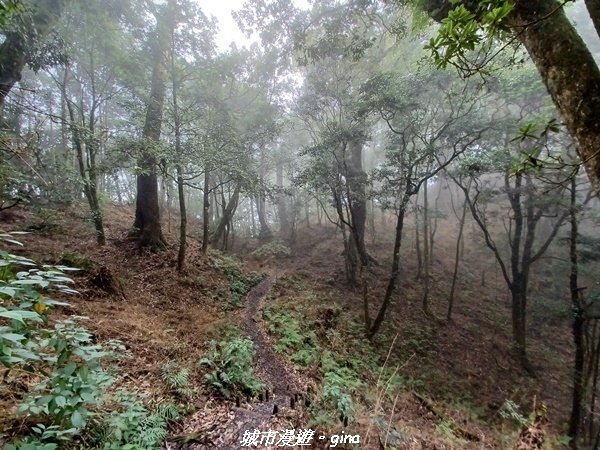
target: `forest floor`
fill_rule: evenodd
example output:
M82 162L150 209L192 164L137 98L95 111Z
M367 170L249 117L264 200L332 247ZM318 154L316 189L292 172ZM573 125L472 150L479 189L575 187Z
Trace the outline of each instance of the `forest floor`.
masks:
M105 266L120 288L114 293L97 287L91 270L74 277L81 295L68 298L71 307L60 308L58 318L73 315L90 317L85 324L99 342L117 338L126 344L129 356L121 360L119 385L145 394L151 403L171 395L162 378L163 368L170 363L189 368L194 395L180 401L188 417L172 428L172 436L195 436L184 445L181 439L168 439L164 448L241 448L239 442L245 430L315 429L319 437L346 434L361 435L361 445L336 448L459 449L511 449L520 431L520 425L498 414L508 399L521 408L521 415L527 417L534 403L548 406L547 449L556 449L569 411L571 351L568 326L560 314L547 321L534 315L530 335L530 355L538 373L536 378L529 377L511 357L509 310L505 289L487 255L467 251L453 320L450 324L421 314L421 281L415 279L416 263L411 259L402 260L405 271L382 331L372 343L363 339L363 294L344 283L341 238L332 227L301 228L289 254L263 258L251 254L260 245L256 240L238 238L237 253L245 260L243 271L249 276L264 277L244 299L232 299L227 269L231 257L215 252L203 258L198 243L192 235L185 274L175 272L176 244L159 253L141 252L126 234L133 216L130 207L109 207L105 220L108 242L104 248L96 247L89 223L76 214L15 210L3 216L0 228L8 230L40 229L20 239L25 247L10 250L43 263L91 264L97 269ZM219 340L234 325L255 342L255 368L269 392L259 399L226 399L207 386L197 362L207 353L210 340ZM434 316L443 318L451 269L452 244L441 239L434 257L431 297ZM373 314L385 285L389 242L380 237L368 247L381 265L370 269L368 296ZM11 419L11 411L22 392L0 391L0 430L16 433L23 423ZM165 223L167 240L171 243L178 241ZM315 446L329 447L330 441L317 441ZM301 404L291 409L291 396ZM319 402L303 402L310 395Z

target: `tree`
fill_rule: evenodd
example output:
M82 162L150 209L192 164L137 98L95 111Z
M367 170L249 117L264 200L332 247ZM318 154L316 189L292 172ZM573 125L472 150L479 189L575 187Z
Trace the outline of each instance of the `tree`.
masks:
M369 107L378 112L389 128L390 138L386 165L378 171L377 176L381 183L380 199L383 204L393 205L396 215L396 224L392 258L386 290L375 319L371 321L369 314L368 295L364 294L367 335L371 338L378 332L384 320L395 290L400 271L400 252L407 208L411 200L429 180L433 179L455 159L477 143L488 126L485 115L477 116L481 111L480 96L477 89L462 89L457 92L452 90L452 81L443 74L421 77L407 76L398 80L395 74L381 74L366 82L364 88L370 99ZM446 93L443 99L430 90L432 86L444 86ZM428 313L428 304L424 295L424 309ZM429 240L427 234L424 239Z
M519 0L515 1L499 0L490 2L435 0L426 0L424 6L434 19L443 22L440 32L429 44L439 64L444 65L452 61L466 69L481 68L489 58L485 56L473 65L469 63L467 56L485 37L492 38L500 37L507 41L519 41L527 50L577 146L578 153L595 190L600 195L600 155L597 150L600 146L600 123L597 119L600 115L600 70L589 50L563 11L565 3L558 0ZM595 25L600 21L600 9L597 1L585 1Z
M48 70L60 91L61 101L66 111L61 119L62 125L69 130L84 194L89 204L98 244L105 245L105 237L102 212L99 199L100 183L103 176L111 164L101 159L106 151L108 136L107 116L110 105L118 95L121 89L117 74L119 69L123 64L123 56L128 43L123 37L115 17L108 14L103 5L93 2L88 2L81 8L72 8L65 13L59 31L70 49L68 62L64 64L64 70ZM123 46L118 48L117 42Z
M463 175L468 174L468 185L451 175L464 194L473 218L483 233L487 247L493 252L511 295L511 314L514 350L518 360L526 371L533 375L534 371L527 354L527 303L531 268L545 253L570 212L562 204L565 188L564 184L565 174L557 168L547 171L538 161L543 147L549 158L555 157L558 149L546 138L550 128L544 128L539 135L534 134L530 124L521 129L521 147L514 148L507 138L503 146L487 155L487 162L475 153L462 161ZM487 205L496 198L495 205L501 205L497 198L505 195L510 213L505 213L503 217L509 217L509 224L506 228L506 244L497 242L502 233L495 229L490 218L503 213L496 211L488 211ZM545 220L550 222L550 231L542 236L537 227ZM500 172L501 179L488 175Z
M28 64L37 69L46 64L62 59L62 56L55 45L49 44L44 48L45 40L50 34L60 18L66 0L38 0L34 2L27 1L22 4L12 1L2 5L1 15L2 21L1 25L5 40L0 46L0 107L4 104L5 99L15 83L21 80L23 68Z
M156 20L156 28L151 42L152 54L152 71L150 91L146 107L146 116L142 134L143 138L143 150L138 162L141 171L137 176L137 189L135 218L133 226L133 233L139 237L140 245L154 249L162 249L166 244L161 227L158 193L157 162L156 152L160 139L166 90L166 64L165 55L169 46L169 15L167 10L158 9L154 13ZM175 1L171 0L168 5L169 9L173 8Z

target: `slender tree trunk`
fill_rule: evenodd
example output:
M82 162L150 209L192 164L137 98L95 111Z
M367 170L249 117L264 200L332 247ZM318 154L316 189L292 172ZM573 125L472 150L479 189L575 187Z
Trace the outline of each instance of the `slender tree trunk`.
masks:
M257 229L255 216L254 199L251 197L249 198L250 204L251 225L251 229L252 237L256 237L257 233Z
M332 193L337 214L338 215L339 225L342 235L344 247L344 256L346 280L351 284L355 285L357 281L357 267L358 263L354 245L353 247L350 242L353 238L351 232L347 234L346 220L340 194L335 188L332 188Z
M179 164L176 169L177 171L177 181L180 216L180 232L179 247L177 265L177 270L180 272L184 271L185 267L185 260L187 240L187 215L185 197L184 185L183 170Z
M424 290L422 300L422 307L424 312L428 315L430 314L429 307L430 274L430 257L429 224L428 185L427 181L423 185L423 200L424 204L423 209L423 256L424 278Z
M572 331L575 348L575 356L573 380L573 391L572 404L568 430L568 436L571 438L570 445L571 450L578 450L578 438L581 425L581 419L583 407L584 389L584 378L583 380L585 362L584 315L584 308L581 300L580 291L578 284L578 258L577 245L578 231L576 178L574 175L571 180L570 205L570 259L571 267L569 279L569 283L571 298L571 305L573 317L572 326Z
M455 257L451 287L448 302L447 317L446 315L447 321L452 321L452 314L454 303L454 296L458 275L460 259L461 259L461 247L463 239L464 226L466 219L466 215L468 207L467 200L465 197L459 221L459 230L456 243ZM484 281L484 272L482 272L482 284ZM454 203L451 198L453 210L454 208Z
M272 233L268 224L266 216L266 203L264 197L260 196L256 196L257 213L258 217L260 226L259 236L259 240L264 242L270 240L272 237Z
M233 217L238 204L241 186L238 182L235 187L232 195L224 208L222 216L217 227L211 237L210 241L217 244L222 240L223 246L227 246L228 235Z
M423 260L421 246L420 233L419 210L419 194L417 193L415 200L414 214L415 216L415 242L417 258L417 271L416 278L417 280L421 279L422 275L423 265Z
M280 232L281 236L285 238L289 237L290 231L290 224L288 211L286 199L284 192L283 166L283 162L281 158L277 158L276 165L276 183L280 191L277 196L277 207L278 211L280 228Z
M311 225L310 224L310 205L308 197L304 203L305 219L307 228L310 229Z
M512 325L514 350L518 361L527 372L533 375L534 372L527 355L527 345L526 308L527 304L526 283L520 276L514 280L510 290L511 294Z
M370 208L369 221L371 235L372 239L372 243L374 244L377 242L376 238L377 234L376 234L375 213L375 203L374 198L371 198L370 204Z
M433 220L431 220L431 214L430 217L430 231L429 236L430 242L429 249L430 253L429 260L431 264L434 259L434 254L435 236L437 232L439 216L439 200L442 192L441 183L442 182L438 182L438 192L435 198L434 205L433 216Z
M377 334L383 322L393 294L395 289L396 282L399 275L400 265L400 251L401 247L405 213L406 207L409 201L409 194L405 193L401 201L399 208L397 219L391 269L385 294L382 304L376 317L368 334L368 338L371 339ZM409 187L407 184L406 190L408 191Z
M346 162L346 171L348 190L349 207L352 227L351 231L354 236L354 244L361 260L362 265L366 266L370 263L370 258L367 252L365 244L366 214L367 206L366 196L367 174L363 171L362 160L363 144L361 139L353 139L348 144L349 157Z
M90 135L87 139L83 136L81 131L85 126L85 120L81 117L76 116L72 102L67 98L66 85L61 86L62 91L62 95L65 101L69 116L69 124L80 176L83 183L83 188L84 194L90 208L96 234L96 238L98 245L105 245L106 241L103 223L103 219L98 197L97 186L97 178L95 154L97 146L95 141L94 130L94 116L91 112L90 122L87 127Z
M204 182L203 197L203 227L202 248L202 252L205 256L207 254L210 237L210 179L210 169L207 164L205 168ZM214 210L219 211L215 204Z

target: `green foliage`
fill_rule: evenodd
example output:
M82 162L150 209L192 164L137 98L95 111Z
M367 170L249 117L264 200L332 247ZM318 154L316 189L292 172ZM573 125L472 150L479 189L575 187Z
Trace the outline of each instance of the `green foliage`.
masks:
M506 400L501 407L499 411L499 415L503 418L516 422L521 428L529 424L529 419L522 414L518 405L514 401L510 400Z
M336 330L326 330L325 334L326 342L320 343L316 332L317 322L304 317L300 318L292 311L276 311L272 308L264 308L263 317L266 322L267 330L277 338L274 347L278 352L286 354L292 362L304 367L314 366L318 367L318 375L321 379L321 385L310 406L311 421L313 425L333 425L338 420L345 423L353 419L355 412L354 398L366 387L361 380L361 371L365 369L365 360L359 352L351 351L360 348L357 344L349 351L341 346L349 343L343 341ZM311 292L305 292L305 298L314 301L319 301ZM319 308L316 313L321 316L322 312ZM301 289L300 285L294 287Z
M426 356L437 351L437 345L434 331L431 327L427 326L409 325L404 329L403 333L402 348L409 354L415 354L419 356Z
M0 210L9 208L18 204L28 204L31 200L30 190L27 187L31 180L22 174L11 164L7 161L4 160L2 153L0 153L2 164L0 164Z
M50 423L49 427L41 424L33 428L42 440L68 438L82 430L90 413L90 407L98 405L107 387L112 383L113 379L101 366L100 361L115 354L106 351L99 345L92 345L92 335L84 329L77 326L75 320L70 319L57 324L47 341L47 345L54 350L52 357L55 363L48 377L38 384L19 406L18 412L40 418L45 423Z
M105 417L96 423L89 434L90 442L94 448L99 448L105 450L155 450L166 437L168 425L170 421L178 420L180 416L178 408L170 403L159 404L153 411L149 411L137 394L122 390L115 393L115 400L118 406Z
M67 250L62 253L60 257L60 263L69 266L77 267L86 270L90 269L94 266L94 262L88 258L81 254L75 251L71 251Z
M35 439L31 439L21 443L15 444L8 444L3 447L3 450L54 450L58 449L58 445L53 443L43 443Z
M241 299L249 292L251 288L259 282L262 277L258 275L246 275L243 271L241 262L233 257L219 254L213 259L214 266L225 273L228 279L230 286L230 304L234 307L239 307L241 303Z
M250 254L253 256L259 258L264 258L280 256L286 256L291 254L291 249L283 242L278 240L274 240L260 246Z
M78 270L64 266L38 266L33 260L0 250L0 361L10 372L35 374L38 378L38 383L21 401L17 409L18 414L27 415L38 423L31 430L37 437L11 446L21 449L47 449L56 448L56 442L70 441L75 436L83 433L89 418L95 416L103 401L107 387L113 382L113 376L103 368L102 363L115 357L124 347L117 341L110 341L104 345L94 344L92 334L78 324L85 318L74 316L55 323L53 327L47 323L52 307L68 305L45 296L47 292L56 291L69 294L77 293L69 286L73 281L64 275L65 271ZM18 233L0 233L0 240L8 243L19 244L13 237Z
M578 239L578 243L580 246L579 252L581 260L583 263L592 261L596 261L600 260L600 238L591 235L579 234Z
M62 219L58 211L47 208L42 207L37 207L35 213L36 211L37 221L26 226L25 229L27 231L35 231L47 233L60 231L62 228Z
M233 393L240 393L248 395L254 395L265 388L256 375L252 366L255 351L253 342L248 339L232 336L221 342L211 341L209 354L199 361L199 365L208 367L209 371L204 377L206 382L226 397L230 397Z
M193 391L190 386L189 379L189 369L177 367L174 363L170 362L162 368L162 377L163 381L169 389L170 391L183 398L188 398L193 395Z
M347 423L354 418L355 408L353 398L364 385L359 374L354 370L348 367L344 367L343 362L338 361L331 351L325 350L321 356L320 368L323 378L322 386L316 397L314 402L311 406L311 414L314 425L322 425L333 424L332 416L337 418L343 423Z
M292 361L306 367L315 360L317 353L317 340L314 331L307 331L301 329L299 321L287 313L274 313L272 310L265 308L263 312L263 317L267 323L267 328L269 332L277 337L277 341L274 345L274 349L278 352L283 353L288 353Z
M467 9L464 4L457 4L442 21L437 33L424 48L430 52L434 62L438 68L445 68L449 65L453 65L460 70L464 76L484 69L485 64L489 63L489 57L496 40L505 38L511 31L506 21L514 6L514 0L483 0L478 3L474 11ZM475 55L471 60L469 55L479 47L483 47L482 55Z

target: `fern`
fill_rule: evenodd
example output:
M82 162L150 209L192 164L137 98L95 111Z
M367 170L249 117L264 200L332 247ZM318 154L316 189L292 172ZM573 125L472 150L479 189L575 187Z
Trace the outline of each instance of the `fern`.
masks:
M190 387L189 380L189 370L186 368L178 368L175 364L170 362L165 365L162 370L162 378L167 387L174 393L182 397L187 398L191 397L193 395L193 391Z
M158 405L153 412L149 412L138 396L130 392L124 391L119 391L116 396L117 400L120 405L120 411L113 411L97 428L91 437L95 447L105 450L121 450L125 449L146 450L155 450L167 436L168 421L179 417L179 412L176 406L168 403Z
M262 390L264 386L257 377L253 369L252 364L254 357L254 345L251 340L233 337L227 340L219 342L212 341L210 354L198 361L201 366L208 366L211 370L205 376L205 380L213 387L226 397L229 397L233 391L253 395Z

